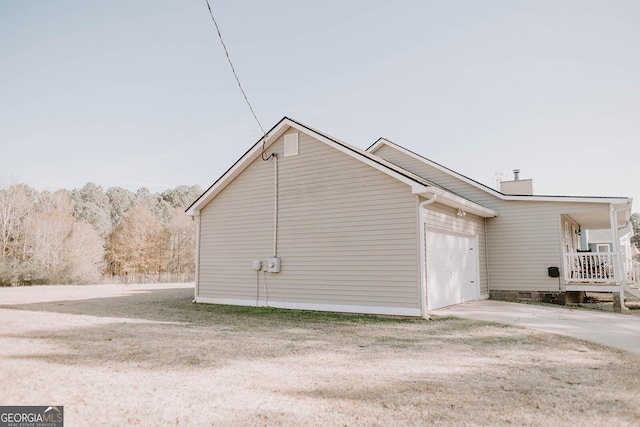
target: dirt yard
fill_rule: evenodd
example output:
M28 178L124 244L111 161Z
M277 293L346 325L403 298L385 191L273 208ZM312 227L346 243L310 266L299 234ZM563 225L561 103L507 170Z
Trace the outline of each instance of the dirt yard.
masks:
M543 426L564 425L615 426L640 424L640 356L572 339L519 328L455 319L431 321L407 321L192 304L192 290L182 285L103 285L18 288L0 288L0 405L64 405L66 426L207 426L212 425L299 426L530 425Z

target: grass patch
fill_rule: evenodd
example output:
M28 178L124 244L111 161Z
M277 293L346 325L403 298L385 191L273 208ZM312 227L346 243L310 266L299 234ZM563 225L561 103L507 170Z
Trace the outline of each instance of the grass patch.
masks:
M368 324L385 323L408 323L423 322L423 319L403 318L386 317L380 316L362 314L340 313L302 310L285 309L270 307L258 307L212 304L194 304L198 311L221 315L234 316L249 319L255 319L285 321L300 321L323 322Z

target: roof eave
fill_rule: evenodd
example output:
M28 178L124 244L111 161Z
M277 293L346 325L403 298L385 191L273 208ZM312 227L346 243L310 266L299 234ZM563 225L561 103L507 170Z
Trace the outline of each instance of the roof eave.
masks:
M425 187L413 186L413 193L426 198L430 198L434 194L438 196L437 203L454 208L463 210L467 213L473 214L485 218L491 218L496 217L500 214L493 210L461 197L435 187Z
M262 137L242 156L217 180L195 201L185 211L186 216L198 216L202 207L208 203L230 182L236 177L254 160L262 154L263 139L265 149L267 148L285 132L286 128L290 126L291 120L286 117L284 117L271 129Z
M508 195L491 188L453 170L441 165L399 145L385 138L381 137L369 147L365 150L373 154L382 146L386 145L400 151L417 160L427 164L441 171L457 178L485 192L503 200L524 201L570 202L593 203L620 204L631 203L633 199L625 197L604 197L582 196L562 196L534 195Z

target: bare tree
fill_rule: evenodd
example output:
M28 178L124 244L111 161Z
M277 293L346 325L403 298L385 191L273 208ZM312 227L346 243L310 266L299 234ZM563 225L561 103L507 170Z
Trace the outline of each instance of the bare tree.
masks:
M144 205L137 205L129 211L128 215L116 229L112 232L107 241L107 258L112 275L132 275L157 273L163 270L167 253L167 235L161 223L150 209Z
M23 248L25 225L28 216L33 202L34 191L24 184L14 184L6 189L0 189L0 258L13 257L20 257L20 252Z
M30 282L37 282L62 281L65 270L64 256L65 240L71 236L74 222L72 201L67 192L60 190L54 193L46 192L40 193L34 212L30 217L26 237L27 259L23 260L27 265L31 276L24 280Z
M184 213L184 207L176 207L174 211L173 219L168 227L170 239L170 252L167 269L172 273L182 273L193 272L195 269L195 228L192 221Z
M195 228L182 211L202 192L199 186L180 186L156 194L143 187L135 193L119 187L110 188L106 191L91 182L74 191L38 192L23 184L15 184L0 190L0 285L63 283L85 283L97 281L102 273L123 274L143 280L191 280L195 265Z
M83 283L93 283L99 280L104 267L104 241L92 225L84 222L74 222L70 236L65 240L64 247L64 263L66 272L66 276L64 282L85 284Z

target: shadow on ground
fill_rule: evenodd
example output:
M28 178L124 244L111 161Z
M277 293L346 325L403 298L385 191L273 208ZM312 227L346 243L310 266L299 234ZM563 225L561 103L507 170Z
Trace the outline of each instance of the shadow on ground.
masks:
M134 291L126 295L88 299L55 301L24 304L0 305L0 309L9 309L91 316L150 320L154 321L189 322L190 312L199 311L199 307L195 304L192 310L184 310L189 307L193 298L193 288L183 288L167 289L156 289Z
M246 396L297 402L327 402L333 412L337 408L362 408L367 413L376 411L402 423L415 424L414 420L441 420L443 424L464 424L480 411L485 418L513 424L562 424L570 412L574 424L603 424L603 419L624 425L637 422L639 356L572 339L514 327L455 318L442 318L434 321L394 320L367 317L191 303L192 288L133 291L124 296L0 306L1 319L14 326L0 332L1 366L21 374L23 366L47 373L47 379L59 369L58 380L76 389L107 373L128 382L126 387L133 388L141 377L166 395L161 378L172 372L197 382L188 393L198 394L206 387L223 389L225 395L246 392ZM240 419L237 424L255 424L255 418ZM283 415L265 409L272 421ZM256 411L242 411L251 418ZM376 424L375 416L368 424Z

